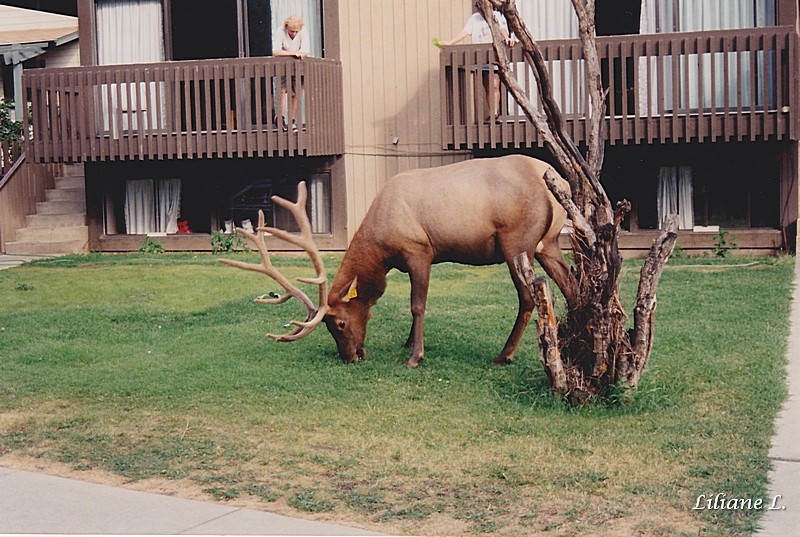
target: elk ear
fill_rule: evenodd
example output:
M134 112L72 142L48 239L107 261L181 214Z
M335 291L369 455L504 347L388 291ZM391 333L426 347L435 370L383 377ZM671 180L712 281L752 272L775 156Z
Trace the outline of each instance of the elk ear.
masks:
M346 293L343 293L341 297L340 296L341 301L346 303L353 299L358 297L357 284L357 276L352 281Z

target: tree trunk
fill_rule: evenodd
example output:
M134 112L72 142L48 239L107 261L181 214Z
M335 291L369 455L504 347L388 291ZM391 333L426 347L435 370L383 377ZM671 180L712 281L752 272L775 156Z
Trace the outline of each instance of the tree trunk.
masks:
M552 88L547 65L535 40L521 19L513 0L478 0L478 5L492 29L498 72L505 86L537 129L570 184L571 194L561 189L553 174L545 175L548 187L567 212L572 223L573 274L578 284L578 299L556 332L551 297L544 284L522 260L515 260L515 268L527 283L535 299L539 315L539 338L542 362L553 392L576 404L607 396L614 387L630 394L636 389L652 349L656 291L661 273L676 241L676 220L672 219L663 234L654 242L640 275L639 291L634 309L634 329L625 331L626 315L620 302L618 280L622 263L618 245L620 225L631 205L625 200L613 206L600 182L605 143L604 125L606 89L602 87L601 70L596 48L594 0L571 0L579 20L590 106L587 151L584 157L563 127L563 118ZM519 39L523 54L537 81L543 114L532 104L510 71L508 58L499 29L491 14L493 9L499 10L505 17L511 30Z

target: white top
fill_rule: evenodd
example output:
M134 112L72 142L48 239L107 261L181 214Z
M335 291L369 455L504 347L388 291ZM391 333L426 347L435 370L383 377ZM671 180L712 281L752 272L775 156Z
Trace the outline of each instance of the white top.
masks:
M296 35L294 39L291 39L285 26L280 26L273 34L273 50L282 50L287 52L302 53L306 55L310 54L310 41L306 27L302 28Z
M472 43L492 43L492 38L491 29L489 25L485 20L480 12L476 12L468 19L463 31L471 36ZM494 17L498 24L508 33L508 29L506 21L499 11L493 11Z

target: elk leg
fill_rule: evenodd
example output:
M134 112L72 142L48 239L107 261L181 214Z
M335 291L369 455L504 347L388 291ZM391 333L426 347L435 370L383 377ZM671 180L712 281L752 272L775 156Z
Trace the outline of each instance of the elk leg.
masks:
M555 282L561 291L565 298L569 308L573 307L577 300L577 283L564 258L556 238L552 240L545 238L535 256L546 272Z
M416 260L409 260L408 265L411 284L411 302L412 324L410 334L404 346L413 348L406 365L410 368L416 368L424 358L424 342L423 337L424 317L426 309L426 303L429 286L431 263L426 259L418 259Z
M513 267L513 257L507 257L507 262L511 275L513 281L518 293L519 301L519 307L518 314L511 332L505 345L494 361L495 365L506 365L512 363L515 352L524 332L529 322L534 306L534 302L526 283L520 279ZM529 258L532 256L528 253Z

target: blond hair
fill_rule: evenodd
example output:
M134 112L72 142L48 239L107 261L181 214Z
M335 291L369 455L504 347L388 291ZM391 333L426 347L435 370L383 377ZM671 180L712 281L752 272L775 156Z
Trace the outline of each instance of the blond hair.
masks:
M298 31L302 29L304 25L304 20L300 16L296 15L288 16L284 22L284 27L291 30L296 30Z

